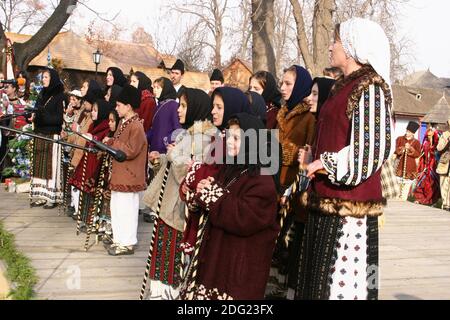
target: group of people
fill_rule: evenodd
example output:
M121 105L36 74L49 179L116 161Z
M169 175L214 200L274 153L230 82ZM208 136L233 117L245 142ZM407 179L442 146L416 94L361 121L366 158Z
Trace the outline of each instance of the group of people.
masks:
M33 148L32 205L52 208L69 196L73 207L71 214L91 232L103 232L102 223L111 226L103 238L106 251L113 256L132 255L138 242L137 231L140 211L149 211L153 217L154 227L146 273L150 279L147 299L262 299L276 296L291 299L376 299L378 270L378 217L382 215L384 202L381 181L381 168L394 152L392 100L390 81L390 45L380 25L366 19L354 18L336 26L334 40L329 49L331 66L342 72L338 79L327 77L313 78L305 68L295 65L285 70L279 88L275 76L265 71L256 72L250 80L248 93L225 85L220 70L213 71L211 92L181 86L184 69L183 62L177 61L169 76L152 81L144 74L136 71L128 80L118 68L108 68L105 90L93 80L84 82L82 89L69 92L70 100L67 105L63 86L56 71L51 69L44 70L44 88L37 103L37 111L32 119L35 131L43 136L76 144L83 149L71 149L35 138ZM125 154L123 160L110 153L91 153L89 148L97 146L99 142ZM277 168L276 172L270 171L262 156L268 150L275 150L271 158ZM308 189L299 188L301 179L310 181ZM286 217L279 216L281 211L288 212ZM250 132L258 132L254 141ZM279 140L267 139L267 134ZM363 40L370 34L370 41Z
M436 124L429 124L422 143L414 137L421 126L417 123L412 121L407 126L405 135L398 138L396 142L396 149L395 154L396 162L396 174L400 188L399 198L405 201L411 198L416 203L426 205L434 205L442 198L442 209L450 211L450 190L448 185L450 152L449 149L449 131L441 132L436 129ZM448 122L450 128L450 118Z

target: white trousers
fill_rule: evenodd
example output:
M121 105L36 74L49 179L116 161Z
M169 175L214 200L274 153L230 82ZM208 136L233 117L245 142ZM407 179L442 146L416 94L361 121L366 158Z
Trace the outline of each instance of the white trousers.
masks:
M75 208L75 213L78 213L79 202L80 196L80 191L74 187L72 185L71 190L71 206Z
M124 193L111 191L111 201L110 205L111 209L111 223L113 231L114 244L115 243L121 246L133 246L137 244L137 234L139 211L139 193Z

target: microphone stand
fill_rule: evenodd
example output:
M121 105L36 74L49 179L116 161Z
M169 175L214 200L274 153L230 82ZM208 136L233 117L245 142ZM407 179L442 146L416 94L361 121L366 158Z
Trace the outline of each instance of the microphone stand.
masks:
M82 147L78 145L72 144L64 141L48 138L34 133L21 131L21 130L14 129L0 125L0 129L3 130L13 132L22 135L28 136L34 138L43 140L48 142L55 143L60 145L69 147L82 150L91 153L98 153L98 150L94 148L90 147Z
M74 131L67 127L66 131L70 133L73 133L90 142L95 145L96 148L108 153L109 154L118 162L122 162L126 161L127 157L125 153L123 151L114 149L107 145L103 143L92 138L92 139L85 136L85 135L78 132Z

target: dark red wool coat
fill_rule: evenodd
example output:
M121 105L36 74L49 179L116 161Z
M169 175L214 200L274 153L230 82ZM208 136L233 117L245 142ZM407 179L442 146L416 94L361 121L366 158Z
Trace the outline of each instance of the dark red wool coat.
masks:
M146 90L142 91L141 103L139 109L136 110L136 113L140 116L138 117L144 121L144 129L146 133L152 126L152 122L155 114L156 108L156 102L153 95L150 91Z
M223 196L212 205L209 212L209 222L200 251L197 283L203 285L208 289L217 289L221 293L225 293L237 300L260 300L264 298L266 285L268 280L272 257L279 228L276 218L277 212L277 198L274 182L272 176L260 176L252 177L245 174L229 187L230 193Z
M101 158L99 158L97 154L89 153L85 153L82 158L74 173L73 177L69 180L69 184L73 185L78 189L90 193L94 193L95 189L96 181L100 167L101 163ZM88 133L92 134L94 139L98 141L102 141L106 137L110 131L108 120L103 120L99 125L94 128L94 124L91 125ZM83 182L83 168L86 161L86 167L85 178ZM93 146L91 143L89 146Z

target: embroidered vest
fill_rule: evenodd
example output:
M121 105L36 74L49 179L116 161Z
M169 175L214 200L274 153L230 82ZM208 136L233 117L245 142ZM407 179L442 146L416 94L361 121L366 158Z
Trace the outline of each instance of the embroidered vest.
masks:
M317 124L317 132L315 148L315 160L319 159L321 154L325 152L338 152L342 149L350 144L352 122L348 118L346 114L349 96L360 79L356 79L344 87L335 95L327 100L322 109ZM318 194L321 198L335 198L345 200L366 202L367 201L382 201L381 176L379 170L378 172L356 187L340 185L342 186L333 185L326 176L317 176L312 185L312 190Z

